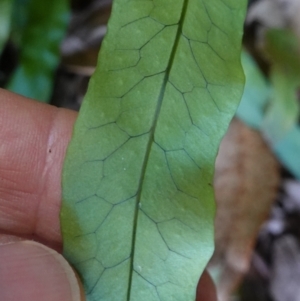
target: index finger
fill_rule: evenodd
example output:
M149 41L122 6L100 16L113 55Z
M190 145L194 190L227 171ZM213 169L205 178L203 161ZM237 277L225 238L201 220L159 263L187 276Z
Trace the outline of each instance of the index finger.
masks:
M0 208L0 235L9 234L37 240L57 249L61 247L61 239L59 217L61 198L61 171L66 149L71 136L73 125L78 114L72 111L58 108L31 100L4 90L0 89Z

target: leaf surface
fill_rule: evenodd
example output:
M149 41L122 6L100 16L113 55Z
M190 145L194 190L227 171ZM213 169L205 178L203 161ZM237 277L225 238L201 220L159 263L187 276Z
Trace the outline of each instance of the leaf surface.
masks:
M141 1L116 0L101 51L97 68L92 78L74 130L74 135L67 152L63 175L63 200L61 218L65 256L78 270L83 280L88 300L133 301L195 300L195 290L199 277L213 252L213 229L214 203L212 183L214 163L220 140L224 134L241 98L244 80L240 62L242 27L245 11L246 1L165 0Z

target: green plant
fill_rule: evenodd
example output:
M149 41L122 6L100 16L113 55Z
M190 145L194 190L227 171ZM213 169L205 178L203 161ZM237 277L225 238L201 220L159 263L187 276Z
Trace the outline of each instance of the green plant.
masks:
M299 42L296 36L291 30L285 29L269 29L266 33L264 39L264 46L261 51L268 60L270 66L269 77L265 77L251 56L245 51L242 56L243 67L245 71L246 79L245 89L242 100L236 115L251 127L260 131L267 141L283 166L288 169L295 178L300 179L300 160L299 156L300 148L300 136L299 117L300 113L299 98L300 77Z
M46 4L37 0L7 0L1 1L0 8L0 55L8 39L19 51L18 65L5 88L28 97L45 102L49 101L52 93L54 73L58 65L60 58L60 54L59 47L65 33L68 21L69 11L67 0L59 0L51 1Z
M63 173L63 200L61 218L64 246L64 254L79 272L83 280L88 300L194 300L196 284L213 251L213 228L214 206L212 185L215 159L220 141L237 107L243 91L244 78L240 62L241 40L246 1L234 0L177 0L130 1L115 0L107 35L103 43L96 71L92 78L74 130L74 135L68 150Z
M62 217L66 256L76 267L83 279L89 301L102 296L109 300L116 298L156 300L189 300L193 298L195 284L212 251L212 223L214 210L212 184L213 164L219 143L236 108L242 89L243 81L239 63L241 31L246 1L221 0L115 0L113 14L98 64L76 126L74 138L69 149L64 172L64 201ZM243 52L242 60L247 80L241 104L236 115L249 126L258 130L265 137L280 161L295 177L300 178L299 169L300 132L299 127L299 61L297 36L287 29L268 29L263 39L264 45L262 53L268 58L269 73L265 76L248 53ZM66 1L55 0L46 4L36 0L2 0L0 4L0 55L9 40L19 51L19 64L5 88L42 101L48 101L52 92L53 74L59 60L59 45L65 32L69 14ZM128 266L121 273L112 267L126 252Z

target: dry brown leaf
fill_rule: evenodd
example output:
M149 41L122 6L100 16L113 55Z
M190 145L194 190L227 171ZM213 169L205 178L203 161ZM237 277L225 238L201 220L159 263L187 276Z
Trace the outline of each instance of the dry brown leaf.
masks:
M249 128L237 119L233 119L228 132L222 141L216 163L216 171L214 184L217 204L217 211L215 224L216 228L216 250L211 262L211 267L218 268L219 274L217 285L219 298L223 301L228 300L230 294L234 289L248 268L252 252L259 228L268 215L271 205L275 198L280 179L279 174L279 164L258 132Z

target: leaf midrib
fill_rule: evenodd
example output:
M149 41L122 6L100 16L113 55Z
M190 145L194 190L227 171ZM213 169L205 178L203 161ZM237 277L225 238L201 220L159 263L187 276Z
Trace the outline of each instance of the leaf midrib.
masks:
M137 228L138 215L139 209L139 205L141 198L142 189L148 163L153 142L154 142L154 136L157 124L161 109L164 96L166 90L166 86L168 82L171 69L174 61L182 31L182 29L186 15L189 0L184 0L181 14L180 19L178 23L178 27L176 36L173 47L166 70L163 82L158 99L156 110L153 121L153 125L150 132L150 135L142 167L140 180L139 182L136 203L134 219L133 228L132 244L131 249L132 250L129 277L127 301L130 301L131 296L132 282L134 259Z

